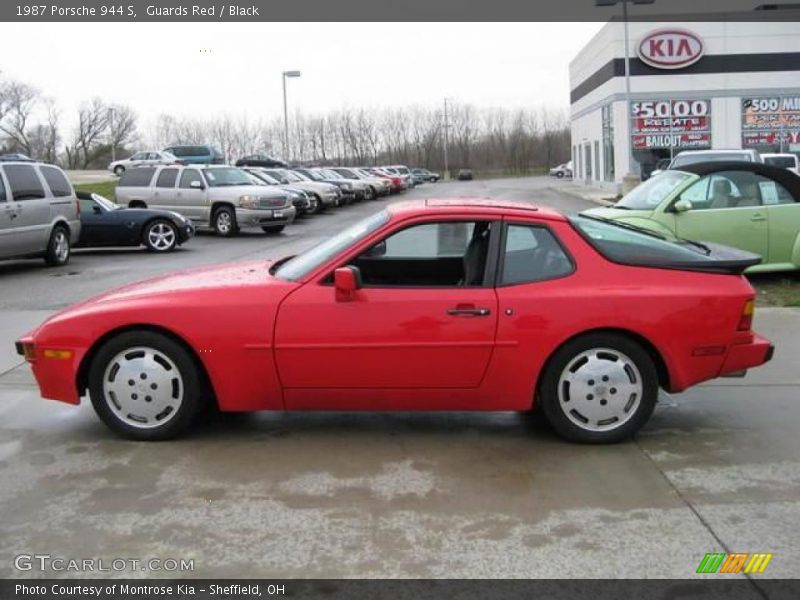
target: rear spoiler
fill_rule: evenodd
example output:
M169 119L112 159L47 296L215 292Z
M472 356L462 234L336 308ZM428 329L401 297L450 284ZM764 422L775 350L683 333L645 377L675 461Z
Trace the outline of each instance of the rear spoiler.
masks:
M748 268L759 264L763 261L760 255L736 248L711 242L699 242L708 249L708 255L698 255L698 260L676 261L652 266L703 272L740 275Z

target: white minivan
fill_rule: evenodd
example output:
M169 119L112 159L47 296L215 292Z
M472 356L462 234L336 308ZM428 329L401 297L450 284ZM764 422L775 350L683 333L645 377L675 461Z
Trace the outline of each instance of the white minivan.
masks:
M29 258L42 257L49 266L64 266L69 260L72 245L78 241L81 229L79 204L75 191L63 171L58 166L30 161L0 162L0 259Z
M796 154L790 153L766 153L761 155L765 163L774 166L785 168L797 174L800 174L800 160Z

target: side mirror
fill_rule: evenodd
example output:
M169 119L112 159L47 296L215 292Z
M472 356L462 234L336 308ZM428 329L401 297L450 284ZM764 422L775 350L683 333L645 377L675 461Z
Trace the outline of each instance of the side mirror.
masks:
M194 180L190 182L190 188L203 190L204 189L205 189L203 184L200 181Z
M354 300L355 292L362 286L360 270L354 266L347 266L338 268L334 272L334 282L337 302L345 302Z
M679 199L673 206L674 212L681 213L689 211L693 208L691 201L684 199Z
M370 248L365 254L365 256L372 258L383 256L385 255L387 250L387 246L385 240L383 240Z

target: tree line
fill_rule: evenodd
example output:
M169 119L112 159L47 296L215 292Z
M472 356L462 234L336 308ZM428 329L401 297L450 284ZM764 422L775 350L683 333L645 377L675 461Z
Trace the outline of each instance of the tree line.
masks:
M525 173L539 170L570 159L570 138L567 111L544 107L510 109L498 107L480 107L454 102L448 107L446 129L444 111L437 107L416 106L397 108L344 108L323 114L310 115L298 111L291 115L287 154L283 115L266 118L235 117L226 114L205 118L191 118L164 113L143 126L132 107L95 97L82 102L66 127L64 115L55 101L30 84L0 77L0 153L17 152L71 169L105 168L113 155L119 159L141 149L158 149L175 144L215 144L231 162L244 155L262 153L300 163L361 165L376 164L404 164L438 170L444 169L444 144L447 137L448 164L451 169L465 168L508 173Z

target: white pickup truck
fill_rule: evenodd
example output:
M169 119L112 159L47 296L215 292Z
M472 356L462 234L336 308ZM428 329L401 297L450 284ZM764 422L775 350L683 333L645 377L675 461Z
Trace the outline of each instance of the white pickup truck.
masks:
M174 211L193 221L195 225L212 227L217 234L223 236L234 236L242 226L261 227L266 233L278 233L294 220L297 212L290 198L284 191L263 186L255 186L245 172L235 167L208 165L169 165L154 167L139 167L127 169L121 177L116 190L117 203L130 207L156 207Z

